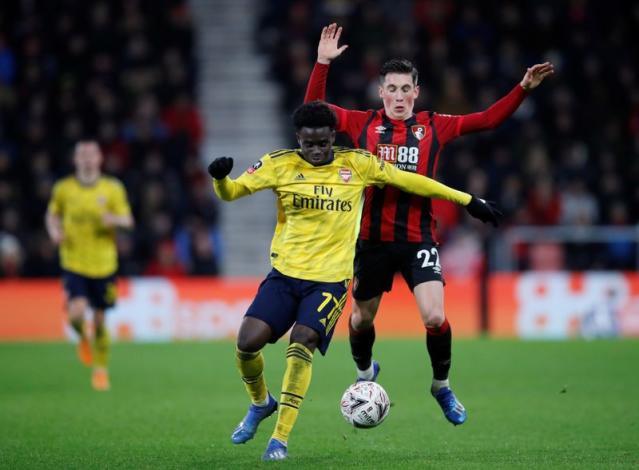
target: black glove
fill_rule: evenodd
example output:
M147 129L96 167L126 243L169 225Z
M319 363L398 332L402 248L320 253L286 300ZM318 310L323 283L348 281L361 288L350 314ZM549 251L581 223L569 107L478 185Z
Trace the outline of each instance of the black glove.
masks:
M219 180L225 178L231 171L233 167L233 159L229 157L220 157L211 162L208 167L208 173L214 178Z
M470 215L480 220L485 223L490 222L496 227L503 214L496 207L493 201L487 201L471 195L472 197L471 201L466 207L466 209Z

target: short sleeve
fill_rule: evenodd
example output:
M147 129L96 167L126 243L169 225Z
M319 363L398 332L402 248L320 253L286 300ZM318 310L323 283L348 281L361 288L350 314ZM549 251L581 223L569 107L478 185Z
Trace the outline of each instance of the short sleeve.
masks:
M129 205L125 188L123 184L119 181L115 181L113 185L112 194L112 199L110 202L110 208L114 214L126 216L131 214L131 210Z
M60 215L63 210L63 188L60 182L59 182L54 185L52 192L52 195L48 205L47 211L55 215Z

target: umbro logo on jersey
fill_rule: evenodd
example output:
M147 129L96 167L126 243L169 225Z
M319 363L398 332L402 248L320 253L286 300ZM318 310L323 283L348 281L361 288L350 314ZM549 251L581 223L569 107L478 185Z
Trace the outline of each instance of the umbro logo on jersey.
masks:
M386 127L382 125L375 127L375 133L379 134L383 134L386 130Z
M299 173L295 178L296 181L305 180L305 178L303 174L301 173Z

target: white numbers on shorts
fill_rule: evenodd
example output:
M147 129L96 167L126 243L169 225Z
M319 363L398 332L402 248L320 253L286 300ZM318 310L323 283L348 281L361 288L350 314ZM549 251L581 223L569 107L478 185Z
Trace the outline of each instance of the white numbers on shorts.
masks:
M417 252L417 258L420 259L424 258L421 268L436 267L437 271L441 269L441 265L440 265L438 252L436 248L432 246L431 250L423 249ZM430 261L432 257L435 261Z

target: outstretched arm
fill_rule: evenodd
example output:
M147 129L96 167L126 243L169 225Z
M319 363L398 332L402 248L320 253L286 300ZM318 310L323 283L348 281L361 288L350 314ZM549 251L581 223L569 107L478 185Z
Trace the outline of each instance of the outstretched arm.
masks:
M317 61L310 76L304 100L305 103L317 100L325 100L325 91L329 65L331 61L339 56L349 45L337 46L343 29L334 23L323 28L318 46L318 52Z
M421 196L442 199L464 206L470 215L484 222L490 222L496 227L502 214L492 202L483 200L472 195L452 188L425 176L400 170L390 164L378 163L371 155L372 165L369 182L375 184L382 183L392 185L404 191Z
M277 183L277 174L271 160L269 153L253 165L235 180L228 177L229 174L233 167L233 159L229 157L221 157L216 159L209 165L208 170L209 174L214 178L213 185L215 193L223 200L230 201L249 195L264 189L273 189Z
M509 117L513 114L520 105L528 92L535 88L548 76L554 73L554 67L551 63L547 62L546 63L533 65L532 67L528 68L521 82L516 86L506 95L483 112L474 113L462 116L460 121L458 135L495 128L501 124Z
M533 65L532 67L528 68L520 84L525 91L529 91L535 88L540 85L543 80L548 76L554 74L554 65L549 62L544 62L546 63Z
M239 184L228 177L229 174L233 167L233 159L229 157L220 157L211 162L208 167L209 174L214 178L213 185L215 193L223 200L227 201L231 201L250 194L249 189L245 186Z
M471 216L480 220L485 223L489 222L496 227L502 214L495 206L492 201L486 201L470 194L457 190L424 176L399 170L397 170L389 184L395 186L404 191L423 196L447 200L451 201L463 206Z

